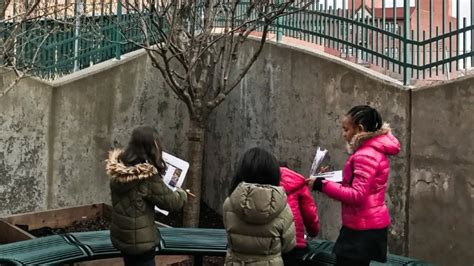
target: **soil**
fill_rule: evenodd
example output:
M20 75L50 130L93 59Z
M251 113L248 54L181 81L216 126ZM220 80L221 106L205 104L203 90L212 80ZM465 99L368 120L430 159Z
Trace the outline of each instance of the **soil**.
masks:
M75 221L69 226L62 228L43 227L38 229L28 230L27 226L17 225L19 227L27 231L31 234L37 237L74 232L81 232L105 230L109 230L109 222L101 217L97 217L96 219L83 221ZM201 202L200 227L203 228L223 228L222 216L209 207L203 202ZM183 216L182 212L171 212L168 216L158 213L155 216L155 220L164 224L174 227L183 227Z
M213 210L202 201L201 200L200 209L200 218L199 227L204 228L224 228L221 215ZM161 223L169 225L173 227L183 227L183 212L170 212L167 217L161 213L157 213L155 216L155 220Z
M105 220L101 217L97 217L96 219L83 221L75 221L69 226L62 228L56 228L44 227L37 229L28 231L29 233L37 237L41 237L50 235L70 233L73 232L85 232L90 231L109 230L109 222Z
M206 266L219 266L224 265L225 259L224 257L204 257L203 260L203 265Z

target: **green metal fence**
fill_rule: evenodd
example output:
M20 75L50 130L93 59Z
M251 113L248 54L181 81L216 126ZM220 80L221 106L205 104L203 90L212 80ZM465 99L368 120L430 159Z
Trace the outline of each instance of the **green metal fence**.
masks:
M401 5L399 1L385 0L331 1L325 0L317 2L305 11L290 15L282 18L277 26L284 36L295 38L319 45L326 51L332 54L343 57L402 79L406 85L413 79L427 79L432 78L445 79L459 74L461 70L465 70L472 67L474 56L474 25L467 20L473 21L474 7L473 0L467 3L456 0L443 0L439 1L427 0L404 0ZM461 17L461 8L467 9L467 17Z
M277 33L277 39L281 40L283 36L294 38L314 44L329 53L353 61L403 80L408 85L412 80L435 79L445 79L457 76L473 66L474 58L474 24L474 0L467 3L455 0L320 0L314 2L307 10L287 15L278 19L272 29ZM143 40L143 33L139 25L143 16L123 9L122 2L116 0L53 0L57 6L60 1L64 8L45 19L41 20L34 30L28 30L31 25L26 24L22 26L25 34L18 36L16 52L21 55L18 60L24 60L26 65L34 63L33 70L35 74L48 78L53 78L79 70L137 49ZM242 1L239 7L239 12L245 12L248 1ZM217 20L215 27L222 27L226 21ZM8 35L6 30L1 35Z
M34 74L47 79L53 79L113 58L119 59L122 54L138 49L144 38L142 32L137 24L137 20L143 18L143 14L129 13L122 14L123 8L120 1L112 0L55 0L50 5L48 13L41 13L41 18L31 20L21 24L21 30L15 35L13 56L17 69L28 69ZM21 1L12 1L11 18L6 17L1 25L0 38L4 39L11 38L12 33L19 24L19 18L15 18L15 14L20 13L15 10Z

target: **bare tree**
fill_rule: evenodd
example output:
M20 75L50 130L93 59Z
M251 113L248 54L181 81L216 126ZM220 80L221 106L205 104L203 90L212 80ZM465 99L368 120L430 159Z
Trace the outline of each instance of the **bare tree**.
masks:
M122 33L126 42L133 42L146 50L153 66L160 72L168 86L180 100L186 104L190 119L190 124L187 136L189 142L188 155L190 170L186 185L197 197L191 199L185 209L184 226L198 227L200 210L202 171L205 131L209 115L227 96L240 82L250 69L261 53L265 43L274 28L275 21L282 16L307 8L314 1L266 0L200 0L196 1L186 0L151 0L147 2L130 0L123 3L123 14L136 20L136 28L124 27ZM243 55L245 43L252 35L258 39L258 46L247 56ZM138 29L145 35L143 43L126 38L129 32Z

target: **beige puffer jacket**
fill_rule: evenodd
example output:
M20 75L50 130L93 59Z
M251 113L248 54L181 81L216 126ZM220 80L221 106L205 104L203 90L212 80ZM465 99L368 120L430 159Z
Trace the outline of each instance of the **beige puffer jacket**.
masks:
M231 266L235 265L264 266L283 265L281 254L292 250L296 246L295 233L295 229L292 212L288 206L285 192L282 187L249 183L242 182L225 201L223 207L223 215L224 225L228 235L228 252L226 258L225 264Z

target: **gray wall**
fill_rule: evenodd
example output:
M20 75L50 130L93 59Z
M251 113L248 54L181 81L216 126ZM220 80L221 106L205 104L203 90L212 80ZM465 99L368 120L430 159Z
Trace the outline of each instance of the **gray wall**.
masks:
M108 179L104 171L106 154L112 147L124 147L133 128L139 125L151 125L159 129L166 150L181 157L185 156L186 146L183 128L187 123L186 110L183 104L166 90L156 89L165 86L157 72L151 67L145 54L137 54L119 62L110 61L51 83L40 82L33 79L23 79L20 84L5 97L0 98L0 172L0 216L16 213L28 212L53 208L110 201ZM2 77L3 84L9 84L8 77Z
M370 77L364 72L330 60L322 60L318 55L274 45L270 45L262 52L261 59L254 66L241 85L232 92L229 97L214 113L209 124L206 141L205 166L204 175L206 179L205 195L209 204L216 209L220 209L227 193L215 193L215 191L228 191L232 173L240 155L247 149L256 145L265 147L274 152L279 159L289 162L290 166L307 176L318 144L330 151L328 163L336 169L341 169L347 157L339 119L346 113L351 106L359 104L372 104L380 110L387 121L391 122L395 134L400 140L403 147L402 152L392 160L392 171L387 199L393 218L393 225L390 230L390 250L395 253L404 253L406 211L405 206L408 175L408 159L407 154L408 140L409 92L381 80ZM320 194L314 194L319 210L322 228L321 238L335 240L341 227L340 204ZM256 48L251 46L248 51Z
M51 188L50 207L67 206L97 202L108 202L110 196L108 192L108 178L105 174L104 163L107 153L113 147L122 147L126 145L132 129L138 125L154 125L163 137L163 143L167 151L183 156L184 150L181 142L184 138L181 130L186 112L184 106L166 91L161 89L164 85L156 70L150 67L147 57L143 54L134 60L128 61L113 68L90 75L85 75L81 78L66 84L61 84L53 91L54 125L54 141L53 172L51 178ZM83 185L88 184L87 189Z
M17 89L12 90L6 97L0 98L0 214L9 212L14 213L19 213L44 209L46 205L47 181L49 147L49 122L50 106L49 102L52 92L51 88L33 79L22 79ZM0 75L0 89L8 86L14 78L8 75Z
M213 114L208 125L204 169L206 202L219 211L239 156L248 148L258 145L271 149L280 159L288 161L295 169L306 175L318 144L330 150L328 163L336 169L342 168L347 156L341 136L340 118L352 105L369 103L376 106L391 125L402 146L402 152L392 160L392 170L387 196L393 224L390 230L390 251L429 260L442 265L465 265L474 262L470 248L473 244L473 218L472 213L474 140L471 136L474 129L473 112L474 102L472 94L474 77L425 89L409 90L365 70L317 53L304 51L279 45L269 45L243 82ZM45 83L25 78L18 87L0 100L0 215L91 203L109 200L107 177L104 171L104 160L109 149L124 146L133 127L143 124L151 124L159 129L166 150L186 159L185 129L188 122L185 106L166 90L159 74L151 67L145 55L137 53L119 62L110 61L51 83ZM322 224L321 238L334 240L340 227L340 208L338 203L320 194L314 194ZM0 77L0 85L8 83L9 77ZM256 48L251 42L247 49Z
M409 214L409 247L410 255L432 260L442 265L474 265L474 254L472 250L474 245L474 95L474 76L432 87L413 91L411 163Z

